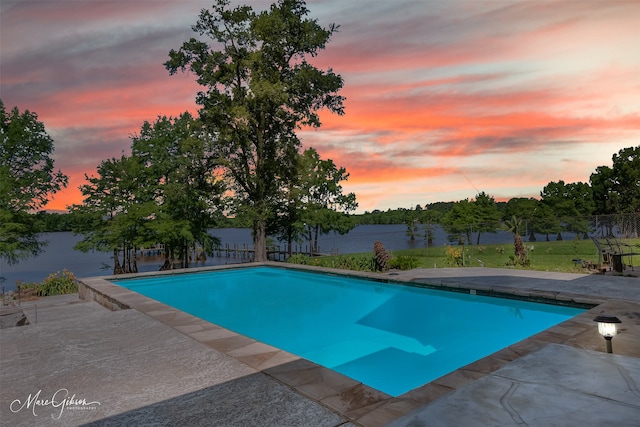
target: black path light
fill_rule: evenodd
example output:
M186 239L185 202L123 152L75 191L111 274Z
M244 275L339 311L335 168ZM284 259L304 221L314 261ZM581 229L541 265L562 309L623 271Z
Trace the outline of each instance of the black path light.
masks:
M616 324L622 323L617 317L610 315L602 314L593 319L593 320L598 323L598 332L605 338L606 342L606 353L612 353L612 339L617 333Z

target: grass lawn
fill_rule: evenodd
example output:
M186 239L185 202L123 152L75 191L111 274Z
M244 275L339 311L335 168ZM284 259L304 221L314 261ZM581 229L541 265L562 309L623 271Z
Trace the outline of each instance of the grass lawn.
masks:
M459 267L473 267L516 268L543 271L582 273L588 273L596 271L584 268L582 262L589 262L595 266L598 262L598 252L592 240L568 240L556 241L524 242L528 252L529 265L525 267L514 267L509 257L514 255L514 247L513 243L505 244L450 246L437 246L415 249L388 251L396 258L412 257L417 263L416 267L430 268ZM324 257L315 260L311 264L331 267L345 264L343 259L351 257L370 257L372 254L352 254L333 257ZM629 265L632 260L636 267L635 275L640 273L640 254L632 257L624 257L623 262ZM627 239L622 242L632 245L632 252L640 252L640 239ZM632 270L626 269L623 274L632 274ZM464 253L464 264L463 266L460 254ZM453 255L455 251L458 255L457 261Z

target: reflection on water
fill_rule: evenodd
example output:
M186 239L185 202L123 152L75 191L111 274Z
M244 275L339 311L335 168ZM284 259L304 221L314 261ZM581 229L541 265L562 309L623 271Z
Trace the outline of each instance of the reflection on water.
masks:
M0 275L5 290L15 289L16 281L31 282L41 281L50 274L65 268L80 277L107 275L112 274L113 262L111 253L92 252L86 253L73 250L73 246L82 238L69 232L59 232L42 235L49 243L45 250L40 256L25 260L16 265L8 266L6 261L0 260ZM427 247L425 240L421 238L412 241L406 234L406 226L402 224L394 225L359 225L345 235L336 234L319 237L319 248L321 253L338 253L342 254L372 251L373 243L377 240L381 241L387 250L395 250ZM212 230L212 234L219 238L224 247L225 244L252 247L251 233L249 229L228 228ZM140 272L158 270L163 263L162 256L155 255L138 257L138 268ZM219 257L210 257L203 261L192 262L191 267L218 265L243 262L240 258L223 256ZM511 233L501 231L496 233L482 233L481 244L504 243L512 243ZM434 227L434 245L442 245L448 242L446 234L440 227ZM540 240L545 236L539 236ZM305 247L304 242L301 247Z

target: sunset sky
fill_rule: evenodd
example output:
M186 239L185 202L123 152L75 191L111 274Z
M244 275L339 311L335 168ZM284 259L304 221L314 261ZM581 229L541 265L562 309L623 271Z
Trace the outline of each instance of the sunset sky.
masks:
M640 145L640 0L481 1L477 0L308 0L309 15L325 26L333 22L341 26L327 47L312 63L323 69L331 67L344 78L345 116L322 115L323 127L298 133L305 147L313 147L351 174L343 190L356 193L360 212L471 198L482 190L498 200L536 196L549 181L587 182L598 165L611 165L611 156L622 148ZM143 121L187 111L197 113L195 76L188 74L169 75L163 65L171 51L195 34L191 30L201 9L210 7L214 0L43 0L2 0L0 7L0 96L6 107L35 111L55 141L55 165L70 177L69 188L55 196L47 209L63 209L69 204L82 202L78 186L85 183L84 174L93 175L100 161L130 152L130 135L139 131ZM266 8L271 1L246 1L256 9Z

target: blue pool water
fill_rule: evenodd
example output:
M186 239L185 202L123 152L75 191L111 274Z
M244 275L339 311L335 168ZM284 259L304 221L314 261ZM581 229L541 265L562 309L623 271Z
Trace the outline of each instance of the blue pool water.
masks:
M277 268L256 267L115 281L119 285L246 336L282 349L344 374L393 396L397 396L581 313L583 309L435 290Z

